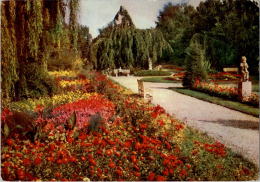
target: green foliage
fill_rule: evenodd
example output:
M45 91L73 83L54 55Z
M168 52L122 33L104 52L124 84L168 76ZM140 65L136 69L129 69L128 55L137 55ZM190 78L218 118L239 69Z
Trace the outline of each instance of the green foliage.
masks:
M173 50L173 52L172 53L166 52L164 55L164 60L178 65L182 65L183 63L183 59L185 59L185 49L189 46L189 42L192 36L192 25L191 18L196 10L191 6L183 5L174 5L170 3L164 7L163 11L161 11L158 17L157 25L157 29L159 29L163 34L170 44Z
M61 53L72 48L73 52L66 51L75 56L73 60L74 62L71 67L80 69L82 65L77 52L77 40L78 28L77 23L78 1L74 0L69 1L71 13L70 14L70 25L65 25L65 14L66 6L63 0L55 0L51 1L39 0L31 0L19 1L12 0L1 2L1 41L2 47L1 51L2 59L1 65L2 69L1 74L2 78L6 78L1 82L2 90L2 97L19 100L19 99L31 97L38 97L50 94L55 90L55 85L52 79L49 78L46 73L49 61L51 61L56 58L58 62L66 60L66 57ZM68 39L72 33L73 40Z
M142 71L135 72L134 75L137 76L167 76L171 75L171 72L163 71L146 70L142 70Z
M22 78L19 78L21 82L19 86L21 89L19 92L21 98L35 97L38 98L45 95L50 95L56 93L57 89L57 87L54 81L51 77L49 77L47 71L42 68L40 69L38 64L36 63L28 63L27 65L21 68L21 72L23 72L24 73Z
M186 72L183 81L183 85L185 86L192 87L192 86L196 79L204 80L207 79L207 69L209 68L204 67L208 64L205 57L205 51L202 46L201 43L203 37L201 35L197 34L195 34L191 40L190 45L187 49L186 52L187 53L186 60Z
M69 24L70 28L71 44L73 49L77 50L78 33L78 28L77 13L79 9L79 0L70 0L69 5L70 11Z
M78 36L78 44L77 42L78 47L78 51L82 52L81 53L81 56L82 58L87 60L90 61L90 50L91 40L92 38L90 33L89 32L89 28L85 26L81 25L80 27L79 25Z
M258 72L259 52L258 48L259 32L259 6L256 1L244 0L225 0L221 1L217 0L207 0L200 3L196 10L186 5L177 5L169 4L165 6L158 16L157 28L161 31L173 48L174 52L170 54L164 54L164 59L180 65L183 64L183 60L185 59L185 54L184 50L189 46L189 42L195 33L199 33L205 36L205 41L204 48L206 52L206 57L214 69L220 70L224 67L231 66L238 66L242 56L246 56L249 61L250 61L249 68L250 73L257 74Z
M148 68L148 63L149 57L155 64L162 56L164 51L172 52L172 50L168 42L164 39L163 35L159 30L153 29L141 30L135 28L130 17L125 9L121 7L114 20L106 27L102 30L100 30L100 34L93 42L91 50L91 59L93 63L97 69L102 70L108 68L131 68L135 67ZM122 22L118 21L118 16L122 17Z
M116 68L120 67L125 68L137 67L148 68L148 61L150 57L154 63L160 58L165 50L171 51L169 44L165 40L161 32L157 30L140 30L130 27L127 28L116 28L111 31L108 37L103 37L101 36L96 39L92 46L92 60L96 66L97 69Z
M17 71L16 70L18 65L17 64L16 43L14 37L14 22L12 21L7 22L7 14L9 14L10 20L13 20L16 16L14 11L15 5L15 1L12 0L8 3L1 3L1 15L2 13L1 20L1 46L2 44L1 51L1 96L7 98L11 97L11 98L15 96L15 92L14 87L15 87L15 83L18 79ZM8 28L11 26L13 28Z

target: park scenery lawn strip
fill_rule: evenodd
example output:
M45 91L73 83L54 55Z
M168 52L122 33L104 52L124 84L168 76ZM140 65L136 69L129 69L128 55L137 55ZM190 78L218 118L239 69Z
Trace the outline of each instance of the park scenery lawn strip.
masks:
M141 79L142 81L147 82L162 83L181 83L180 81L176 81L169 79L171 77L165 76L157 76L153 77L146 77Z
M64 181L111 181L123 180L132 181L175 180L179 181L188 180L231 180L235 181L244 180L254 180L258 178L258 169L255 165L236 155L221 143L188 127L165 112L159 105L155 106L145 102L141 97L137 97L127 90L116 84L100 73L83 71L79 73L65 72L51 74L55 77L61 93L54 96L9 103L5 103L1 114L2 122L1 173L4 180L16 180L33 181L37 180L48 181L53 180Z
M209 94L194 90L192 90L185 88L170 88L173 90L179 93L187 95L195 98L219 105L235 110L258 117L259 115L259 109L255 107L235 101L233 101L209 95Z

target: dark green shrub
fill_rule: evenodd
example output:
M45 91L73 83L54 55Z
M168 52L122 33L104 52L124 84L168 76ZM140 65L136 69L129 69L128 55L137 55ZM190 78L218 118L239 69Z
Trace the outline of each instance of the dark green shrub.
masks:
M191 41L189 46L186 51L186 73L183 80L183 85L188 87L192 87L196 79L203 80L207 79L207 69L205 65L208 65L206 64L207 62L205 56L205 52L200 43L201 36L197 34L195 35L194 35Z
M24 74L23 75L20 79L19 85L19 89L18 94L19 92L19 98L36 98L47 95L51 95L55 93L57 93L58 89L57 85L52 77L50 77L43 67L41 67L36 63L30 63L23 67L22 70Z

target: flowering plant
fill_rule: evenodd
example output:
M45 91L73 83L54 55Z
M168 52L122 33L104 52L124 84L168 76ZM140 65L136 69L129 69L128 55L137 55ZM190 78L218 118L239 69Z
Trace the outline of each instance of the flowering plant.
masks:
M214 142L202 135L187 127L181 122L173 118L161 107L147 104L140 98L132 96L130 92L125 92L124 89L114 83L106 77L98 73L89 73L90 87L89 88L92 93L87 93L87 97L83 98L83 88L77 88L79 96L75 99L71 98L67 102L63 100L50 108L45 104L35 106L32 111L39 115L37 119L33 120L40 129L38 134L47 134L47 137L21 138L21 133L15 133L4 140L1 150L2 156L1 160L2 178L9 181L15 180L34 181L38 180L59 181L74 181L91 180L95 181L122 180L132 181L143 180L180 180L248 180L256 178L257 169L249 163L235 156L219 142ZM2 120L12 115L12 111L5 109L2 113ZM92 121L97 130L88 130L89 122ZM104 124L97 125L98 118L102 119ZM49 115L44 115L44 110L49 110Z

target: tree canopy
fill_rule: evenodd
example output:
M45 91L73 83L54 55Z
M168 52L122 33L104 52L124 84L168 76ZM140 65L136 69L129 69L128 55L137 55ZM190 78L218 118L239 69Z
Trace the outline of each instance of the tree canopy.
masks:
M182 64L186 56L185 51L188 46L189 48L190 41L194 35L198 33L204 36L204 41L203 46L205 50L206 58L211 64L214 69L220 70L226 66L236 66L239 64L241 56L246 56L249 61L250 70L255 74L258 72L259 52L258 44L259 38L259 8L257 2L249 0L225 0L221 1L217 0L206 0L205 2L201 2L196 9L186 5L179 5L167 4L158 16L157 28L162 31L166 39L171 45L173 49L173 54L166 55L167 60L177 64Z

